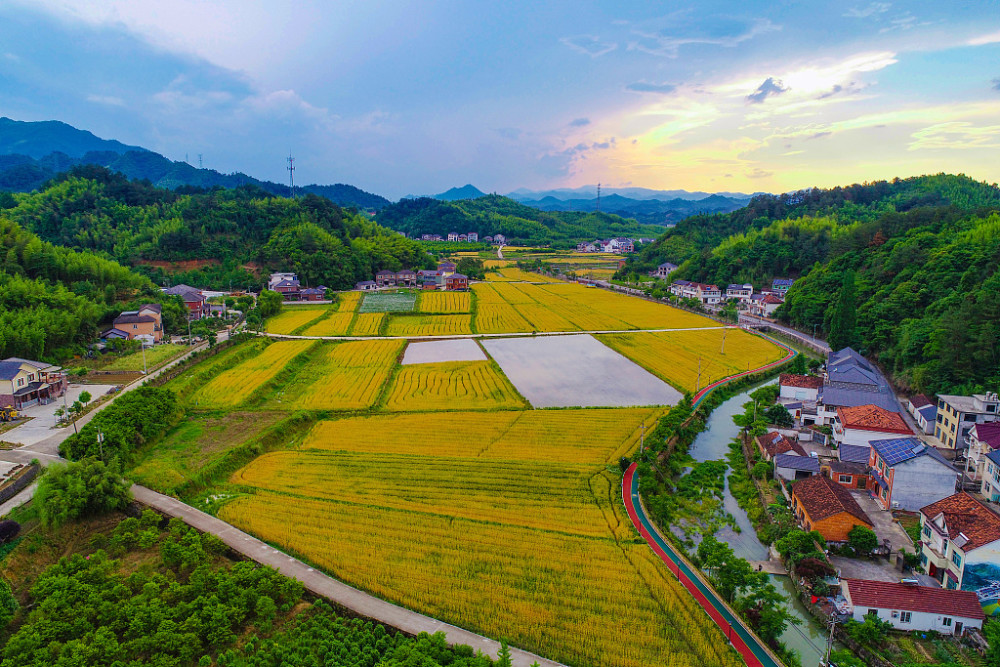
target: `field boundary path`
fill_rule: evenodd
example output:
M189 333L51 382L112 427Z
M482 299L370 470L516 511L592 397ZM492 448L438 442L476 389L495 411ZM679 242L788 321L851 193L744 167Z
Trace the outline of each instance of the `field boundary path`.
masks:
M633 525L650 547L719 627L749 667L784 667L782 662L739 617L689 561L666 540L649 518L638 492L637 463L633 462L626 471L622 483L622 498L628 515ZM706 386L694 396L693 405L696 409L712 391L739 378L780 366L796 356L797 351L775 339L756 332L761 336L785 349L788 353L781 359L752 370L733 375Z
M515 338L576 335L586 334L595 335L698 331L729 329L743 329L737 325L720 325L716 326L677 328L646 329L604 330L587 330L509 333L444 334L432 335L364 336L310 336L262 332L261 335L279 339L330 340L356 341L377 340L428 340L498 338L504 338L511 337Z
M500 648L499 642L396 605L361 591L327 575L221 520L170 497L134 484L132 490L135 500L169 516L178 518L198 530L217 536L231 548L258 563L274 567L285 576L300 581L308 591L348 609L359 615L411 634L444 632L449 644L463 644L496 657ZM514 666L527 667L535 662L546 667L561 667L558 663L510 646Z

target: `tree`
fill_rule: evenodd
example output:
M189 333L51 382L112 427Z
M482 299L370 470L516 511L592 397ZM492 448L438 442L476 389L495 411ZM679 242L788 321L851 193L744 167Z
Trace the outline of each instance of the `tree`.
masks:
M846 270L843 276L840 292L832 313L828 342L832 350L838 350L848 347L853 347L857 345L857 293L855 272L851 270Z
M855 554L859 556L870 557L873 552L879 545L879 541L877 535L871 530L861 525L855 525L848 533L848 544Z
M806 532L799 529L792 529L785 537L778 539L775 543L775 547L782 556L790 559L794 562L810 557L824 557L820 550L825 549L825 540L819 532L815 531Z
M269 290L262 290L257 300L257 309L261 318L265 319L276 315L281 311L283 304L283 298L281 294L277 292Z
M494 663L496 667L512 667L512 656L507 642L505 639L501 639L501 646L498 652L498 657L496 663Z
M0 545L9 542L15 538L20 531L21 526L17 521L11 520L0 520Z
M13 619L19 606L8 581L4 578L0 578L0 629L5 628Z
M132 496L127 485L113 468L94 458L89 458L82 461L50 466L46 469L39 482L34 498L39 508L42 524L48 527L56 527L79 518L98 515L115 510L123 509L131 502Z
M983 627L983 633L988 642L989 646L985 657L985 661L988 667L1000 667L1000 620L995 620L989 617Z
M776 404L766 409L764 413L768 423L787 428L794 426L794 418L784 405Z

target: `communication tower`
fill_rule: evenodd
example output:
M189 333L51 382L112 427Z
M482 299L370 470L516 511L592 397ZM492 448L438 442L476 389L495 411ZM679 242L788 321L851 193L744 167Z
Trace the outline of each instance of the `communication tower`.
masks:
M289 172L289 176L290 194L294 199L294 172L295 168L294 163L295 159L290 152L289 156L287 159L288 164L287 169Z

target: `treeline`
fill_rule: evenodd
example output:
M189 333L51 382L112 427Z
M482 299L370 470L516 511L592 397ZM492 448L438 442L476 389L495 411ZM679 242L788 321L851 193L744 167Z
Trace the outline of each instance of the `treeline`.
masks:
M149 279L135 273L117 263L90 252L78 252L46 242L7 217L14 209L0 210L0 359L15 356L26 358L60 360L79 352L97 336L102 325L107 325L122 310L147 302L162 303L165 325L172 329L183 317L183 305L174 298L163 295Z
M550 245L561 248L574 247L578 242L619 236L636 237L655 237L662 232L662 227L655 225L644 225L633 220L605 213L565 212L547 212L532 208L500 195L489 195L469 200L445 201L428 198L405 199L384 208L377 215L378 224L418 237L423 234L436 234L446 237L449 232L477 232L481 238L501 233L512 243L530 245Z
M40 192L14 195L14 206L4 213L46 241L71 248L97 251L144 274L159 284L177 281L169 271L169 262L183 262L184 280L199 287L222 288L260 285L262 273L275 270L296 271L304 284L343 289L372 276L378 269L427 268L433 262L418 244L378 225L359 212L341 208L325 198L311 194L293 199L275 196L251 184L231 190L203 190L196 188L162 189L95 166L78 166L52 180Z

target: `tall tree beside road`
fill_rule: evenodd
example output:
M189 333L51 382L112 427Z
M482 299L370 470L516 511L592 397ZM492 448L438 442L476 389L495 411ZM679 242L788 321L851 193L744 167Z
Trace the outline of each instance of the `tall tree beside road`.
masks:
M856 276L852 269L844 272L842 285L838 298L831 315L828 342L832 350L839 350L844 348L857 346L857 299Z

